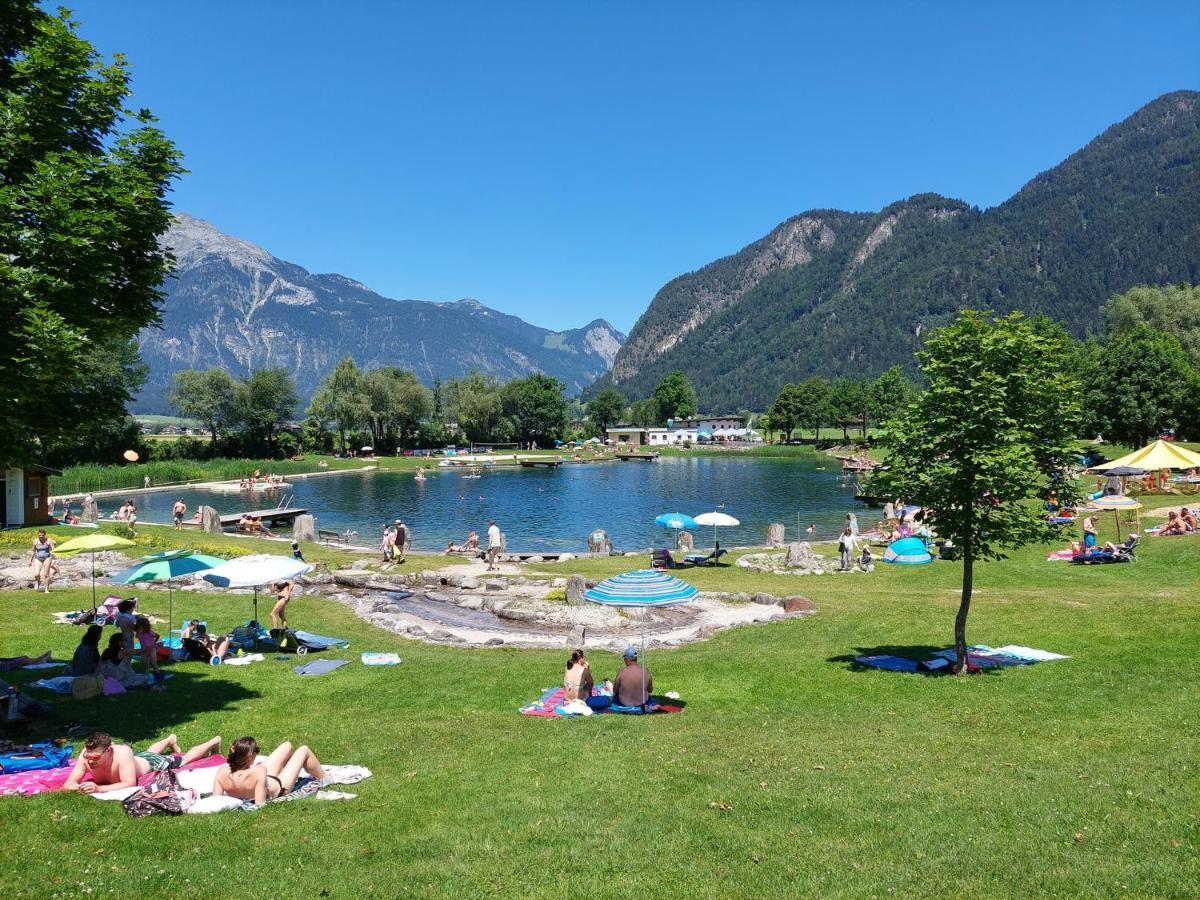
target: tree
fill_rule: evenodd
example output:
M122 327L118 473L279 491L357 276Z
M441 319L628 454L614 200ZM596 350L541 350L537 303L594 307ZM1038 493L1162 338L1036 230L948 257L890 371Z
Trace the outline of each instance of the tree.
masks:
M820 429L830 421L831 387L827 380L815 375L799 385L797 405L800 410L797 421L798 427L814 429L816 442L820 442Z
M157 321L161 284L171 267L171 256L158 240L171 224L165 193L182 170L180 153L156 126L149 110L129 114L124 107L131 94L129 67L121 56L108 63L77 32L66 11L48 15L32 0L6 0L0 9L0 348L0 461L13 463L35 459L41 449L72 437L92 422L122 419L131 384L122 377L99 377L91 364L94 352L117 353L140 329Z
M972 598L974 565L977 560L1003 559L1003 550L1053 538L1057 528L1047 523L1040 499L1073 497L1073 486L1064 473L1075 460L1074 436L1080 387L1060 364L1064 349L1058 338L1040 333L1018 312L996 320L981 312L963 311L954 323L931 334L918 358L929 388L891 423L884 442L888 452L888 468L872 477L871 492L882 496L901 497L924 508L926 521L961 550L963 564L961 597L954 630L958 672L966 672L966 625Z
M496 431L503 415L499 382L492 376L473 372L463 378L448 380L444 386L447 416L454 421L461 432L473 442L484 442L501 439Z
M658 404L660 419L692 418L697 412L697 396L686 375L678 370L668 375L658 384L653 395Z
M771 406L768 412L772 426L783 433L783 438L786 443L791 440L792 433L799 424L803 410L803 396L801 391L795 384L787 383L783 388L778 396Z
M199 420L210 434L212 455L216 456L219 435L235 416L238 391L238 383L226 370L213 367L205 371L195 370L183 370L176 374L168 399L173 409L181 416Z
M1179 284L1163 286L1140 286L1108 299L1102 310L1110 336L1118 336L1131 332L1141 325L1146 325L1159 333L1172 335L1177 338L1193 368L1200 369L1200 285Z
M900 366L893 366L884 372L870 385L869 397L870 413L880 424L909 405L915 393L913 385Z
M604 387L588 402L588 413L602 438L609 426L617 423L625 409L625 398L618 389L611 387Z
M310 415L316 413L324 420L336 422L339 437L340 451L344 454L347 449L346 434L350 431L367 423L370 412L370 403L364 388L363 376L352 357L346 356L340 361L314 392L308 411Z
M848 430L851 425L860 424L864 440L866 436L866 422L870 400L868 383L861 379L839 378L832 384L829 397L829 404L833 421L843 429L843 441L849 442Z
M1190 414L1200 385L1200 379L1176 337L1155 330L1144 323L1109 340L1098 355L1095 404L1105 433L1110 439L1140 447L1164 430L1192 421Z
M634 402L630 412L631 424L641 428L651 428L660 426L663 422L663 417L657 400L652 397Z
M240 384L236 406L236 422L244 432L249 444L264 446L271 455L275 453L275 438L280 426L291 417L298 401L298 396L294 382L288 370L283 368L269 368L255 371Z
M521 439L547 444L560 437L567 424L567 402L564 396L564 385L559 380L547 375L536 373L523 378L512 380L505 385L501 392L505 413L512 422L516 435Z

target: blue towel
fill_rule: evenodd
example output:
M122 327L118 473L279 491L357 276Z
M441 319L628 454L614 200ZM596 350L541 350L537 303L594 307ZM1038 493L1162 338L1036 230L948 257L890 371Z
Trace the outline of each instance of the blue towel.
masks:
M299 675L322 675L337 669L348 664L348 660L320 659L294 668L295 673Z
M917 661L889 655L878 655L874 656L857 656L854 661L866 666L887 671L900 672L916 672L918 667Z

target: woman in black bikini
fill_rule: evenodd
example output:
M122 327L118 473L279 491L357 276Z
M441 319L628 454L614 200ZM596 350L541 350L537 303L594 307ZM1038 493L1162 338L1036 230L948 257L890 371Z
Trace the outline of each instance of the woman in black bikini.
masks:
M254 737L238 738L232 745L228 757L228 764L219 768L216 774L213 795L225 795L262 804L294 789L302 769L317 780L324 780L325 772L318 760L307 746L294 747L286 741L276 748L263 763L256 763L259 747Z

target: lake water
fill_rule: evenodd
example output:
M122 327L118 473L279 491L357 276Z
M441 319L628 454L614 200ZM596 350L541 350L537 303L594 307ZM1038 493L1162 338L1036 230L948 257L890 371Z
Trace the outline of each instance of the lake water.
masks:
M476 479L463 478L454 470L438 469L422 484L409 472L352 473L300 480L280 493L234 494L195 489L149 494L132 493L141 521L169 522L171 505L180 497L188 504L189 515L201 504L213 505L222 515L273 506L291 494L290 505L309 509L322 529L357 532L356 542L374 546L385 522L400 518L413 529L416 549L442 550L449 539L461 543L474 528L484 540L488 518L494 518L506 534L510 551L562 552L586 550L587 535L595 528L605 528L616 550L640 549L671 542L674 533L655 525L654 518L663 512L682 512L694 516L717 508L741 521L741 526L717 529L716 538L724 545L762 544L768 523L785 522L789 541L796 537L798 516L802 528L817 525L815 539L833 539L847 511L856 510L854 480L841 478L838 460L824 458L780 460L699 456L663 458L655 462L619 461L544 469L499 468L485 471ZM695 534L697 548L712 546L713 529L700 527ZM110 515L121 501L114 497L102 500L101 509Z

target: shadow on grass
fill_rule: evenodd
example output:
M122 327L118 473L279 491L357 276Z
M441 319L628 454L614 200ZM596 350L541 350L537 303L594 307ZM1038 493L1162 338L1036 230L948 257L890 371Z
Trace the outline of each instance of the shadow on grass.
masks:
M946 648L940 646L924 645L882 645L871 647L857 647L850 653L829 657L827 661L833 663L843 663L851 671L863 672L870 671L893 671L866 665L857 661L857 657L889 656L920 663L933 658L936 653ZM917 670L910 671L898 670L893 674L915 674L933 676L954 674L949 667L933 671ZM1003 668L999 666L980 668L977 672L972 670L971 674L998 674Z
M53 716L34 721L32 731L39 739L63 736L65 726L70 722L83 723L88 731L97 730L110 732L124 742L135 743L157 740L193 721L196 716L229 708L244 701L261 697L258 691L247 688L240 683L218 678L205 677L199 663L193 669L182 663L169 669L173 677L167 680L165 690L155 691L144 689L129 690L126 694L80 701L25 686L32 678L22 680L23 691L53 708Z

